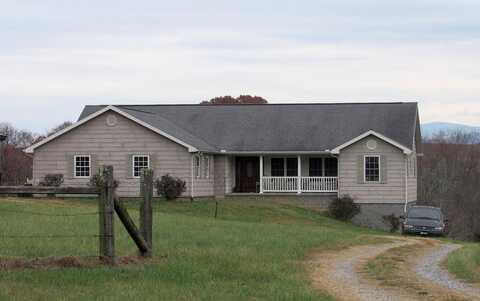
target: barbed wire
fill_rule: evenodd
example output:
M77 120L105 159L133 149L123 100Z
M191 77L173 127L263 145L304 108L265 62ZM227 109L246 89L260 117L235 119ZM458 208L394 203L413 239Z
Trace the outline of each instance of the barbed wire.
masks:
M0 254L0 260L11 259L33 259L33 260L37 259L58 258L81 257L79 258L97 258L102 256L98 254L65 254L47 255L43 256L31 255L22 255L4 254Z
M97 211L95 212L77 213L73 214L70 213L66 214L62 214L46 213L30 211L18 210L4 209L0 209L0 212L16 213L34 215L41 216L60 217L66 217L81 216L94 215L98 215L100 212Z
M16 238L21 239L44 238L52 238L50 239L57 238L94 238L107 237L111 237L108 235L0 235L1 240L2 239L9 239L7 238L14 239Z

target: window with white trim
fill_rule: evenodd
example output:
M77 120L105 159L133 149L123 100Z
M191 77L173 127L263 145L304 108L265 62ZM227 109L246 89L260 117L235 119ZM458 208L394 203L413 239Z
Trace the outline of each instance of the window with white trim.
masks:
M201 166L200 157L198 156L194 156L194 173L196 178L200 178L201 174Z
M204 159L204 174L205 172L204 176L205 178L209 178L210 174L210 158L207 156L205 156Z
M86 178L90 177L91 172L91 156L89 155L75 155L74 158L74 176L78 178Z
M380 157L378 156L365 156L364 159L364 176L365 182L379 182L380 180Z
M143 169L148 169L149 167L149 156L147 155L133 155L132 159L133 177L140 177Z

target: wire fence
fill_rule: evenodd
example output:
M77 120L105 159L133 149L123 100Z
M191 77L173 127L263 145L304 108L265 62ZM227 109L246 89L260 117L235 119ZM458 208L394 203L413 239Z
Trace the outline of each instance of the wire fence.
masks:
M5 220L0 220L0 230L19 231L15 233L0 233L0 251L3 253L11 251L17 255L33 255L33 258L43 258L39 255L48 254L51 258L56 251L69 253L66 257L73 257L72 253L80 251L92 252L94 246L99 253L95 257L100 257L109 265L115 265L115 240L114 221L116 214L143 257L152 257L152 207L153 185L153 169L143 170L140 190L143 196L143 200L140 207L140 230L136 225L126 209L115 194L115 181L113 177L113 166L103 166L100 181L96 188L78 187L36 187L32 186L26 187L15 186L11 187L0 187L0 195L44 194L49 195L59 195L95 194L99 196L98 210L85 212L62 213L46 212L24 209L20 210L14 207L0 206L0 216L4 213ZM98 216L98 228L95 229L93 223L87 219L82 219L69 222L72 217ZM23 216L39 216L32 222L25 219L25 223L21 224ZM70 241L58 244L48 240L63 240L76 239L76 242ZM54 222L49 219L40 217L50 217L59 218L60 222ZM91 244L87 239L98 239L96 244ZM34 233L43 228L47 234ZM30 244L29 240L36 240L42 242ZM82 254L83 257L94 257L90 254ZM94 228L96 233L89 234Z
M64 218L87 217L99 217L100 211L95 211L68 213L41 212L29 210L8 208L0 208L0 215L9 216L26 216L39 217L33 221L38 224L38 227L33 226L22 230L22 226L19 222L18 228L8 226L1 230L0 239L3 245L0 255L0 261L5 260L36 260L44 258L68 258L72 257L79 258L99 258L99 253L95 254L98 250L98 242L88 243L84 254L81 250L85 248L85 241L92 239L98 239L106 235L92 234L83 234L61 233L62 222L54 222L54 227L58 223L59 234L53 234L31 233L26 234L6 233L7 232L17 232L16 230L24 232L29 231L42 231L42 217L49 218ZM52 240L69 241L64 243L60 243L48 242ZM69 240L78 240L83 242L78 245ZM34 241L48 241L39 244ZM51 251L47 256L45 254L49 248ZM46 249L42 249L42 245L47 245ZM51 232L52 225L48 227ZM83 223L78 226L82 227Z
M0 212L17 213L21 214L25 214L41 216L60 217L70 217L81 216L94 215L98 215L99 213L98 211L94 212L77 213L73 214L64 214L48 213L36 212L32 211L18 210L4 209L0 209Z

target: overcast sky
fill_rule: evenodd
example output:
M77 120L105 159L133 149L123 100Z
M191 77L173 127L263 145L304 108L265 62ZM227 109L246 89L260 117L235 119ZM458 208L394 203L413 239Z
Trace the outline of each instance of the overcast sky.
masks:
M400 0L271 1L253 0L231 1L156 1L86 0L76 1L0 0L0 122L10 122L17 127L42 132L65 120L76 120L84 104L157 103L197 103L215 96L249 94L262 96L272 102L379 101L419 101L422 122L443 121L480 125L480 1L445 0Z

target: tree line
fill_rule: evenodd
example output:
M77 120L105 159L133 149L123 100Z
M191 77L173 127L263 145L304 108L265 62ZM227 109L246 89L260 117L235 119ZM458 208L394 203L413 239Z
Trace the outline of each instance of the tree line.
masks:
M1 161L0 164L1 168L0 173L0 185L22 185L26 183L28 179L32 178L33 157L24 153L23 150L29 146L42 140L71 125L73 122L67 121L56 126L48 131L44 134L35 133L31 131L18 129L9 123L0 123L0 134L6 135L6 139L4 142L4 147L0 149L2 153L0 157Z
M448 219L449 236L460 239L480 241L480 143L480 133L470 133L459 131L448 133L441 133L423 142L423 157L421 157L420 180L420 193L419 197L420 203L440 207Z

